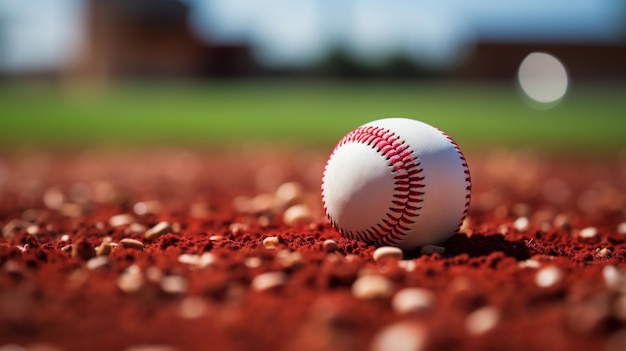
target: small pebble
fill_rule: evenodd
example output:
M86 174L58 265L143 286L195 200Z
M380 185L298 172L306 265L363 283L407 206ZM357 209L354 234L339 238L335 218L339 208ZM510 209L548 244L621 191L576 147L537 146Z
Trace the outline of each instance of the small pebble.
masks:
M403 258L403 254L402 250L396 247L388 246L384 246L378 248L374 251L373 256L374 261L378 261L386 259L393 259L400 260Z
M590 238L595 237L598 233L596 228L594 227L588 227L584 228L579 231L579 236L583 238Z
M335 240L329 239L328 239L323 242L323 243L324 250L329 253L337 251L339 248L338 244Z
M206 218L210 217L211 212L210 209L209 204L205 202L194 202L196 203L192 203L189 207L189 215L193 218Z
M86 263L86 268L90 270L94 270L106 267L110 264L110 259L106 256L96 256L96 257L89 259Z
M223 240L224 237L221 235L211 235L209 238L210 241L219 241Z
M276 255L276 259L283 268L288 268L302 264L304 262L302 254L300 252L287 250L280 250Z
M518 262L518 267L521 268L527 268L536 269L541 267L541 263L539 261L532 259L528 259L523 261Z
M3 236L6 239L10 239L14 237L17 231L28 227L32 223L19 219L12 219L4 226L2 230Z
M429 290L421 288L414 287L412 288L405 288L397 292L393 297L391 303L393 308L396 313L409 313L425 311L434 307L435 301L435 294Z
M137 215L141 216L151 214L159 214L162 210L162 205L160 201L156 200L146 201L138 202L133 206L133 210Z
M410 272L414 271L417 266L416 262L413 260L401 260L399 261L398 262L398 266L408 272Z
M201 317L205 313L206 309L206 304L205 300L200 297L196 296L189 296L184 298L181 302L179 306L179 312L181 317L187 319L195 319Z
M145 273L145 277L150 281L154 283L160 283L162 278L163 278L163 271L159 268L155 266L150 266L146 268Z
M22 276L24 272L22 266L21 268L20 264L13 260L8 260L4 263L3 268L4 270L11 275L16 276Z
M217 263L216 257L215 255L209 252L204 252L201 256L200 254L200 259L198 263L198 267L200 268L204 268L209 266L213 266Z
M275 204L275 199L274 194L262 193L257 195L250 200L250 205L249 212L257 214L261 213L270 212L274 210Z
M35 224L31 225L30 224L27 228L26 226L26 232L30 235L37 235L40 229L41 228L37 225L33 225Z
M145 233L146 229L147 230L146 226L140 223L139 223L133 222L135 223L132 223L128 226L127 231L129 234L132 233Z
M229 231L234 234L236 235L238 234L245 233L249 230L249 226L247 224L243 223L233 223L229 225Z
M536 285L543 288L547 288L552 286L561 281L563 275L560 269L554 266L549 266L551 267L546 267L541 269L536 273L535 277L535 281Z
M275 236L270 236L265 238L264 238L262 242L263 246L268 249L274 249L279 243L279 238Z
M43 196L43 202L46 207L52 210L60 210L63 205L65 201L65 195L61 191L61 190L55 187L47 189Z
M146 247L145 246L141 241L135 239L129 238L125 238L119 241L122 247L127 248L142 250Z
M570 220L569 216L566 214L560 214L555 217L553 222L554 226L564 229L568 229L571 227Z
M626 222L621 222L617 227L617 231L619 234L626 235Z
M118 287L124 292L128 293L132 293L138 291L141 287L143 283L143 278L142 273L140 267L135 264L133 264L122 272L117 282Z
M281 272L267 272L258 275L254 277L251 283L251 288L256 291L265 291L273 289L279 287L283 285L287 282L287 277L285 273Z
M123 226L125 225L129 225L134 222L134 217L129 214L120 214L112 216L109 220L109 225L113 227Z
M500 319L500 310L495 307L490 306L486 306L474 311L467 316L465 322L465 327L468 332L473 335L480 335L485 333L493 329L498 323Z
M262 262L261 258L257 257L248 257L244 260L244 264L247 268L252 269L254 269L260 267L262 263Z
M430 254L437 253L441 254L445 253L445 247L438 246L430 244L425 244L427 245L422 246L420 250L420 253L423 254Z
M377 275L363 275L356 280L352 285L352 293L356 298L366 299L387 298L393 293L393 284L388 278Z
M599 248L597 249L596 250L596 257L599 258L605 258L609 257L611 252L610 251L608 248Z
M172 227L170 223L166 221L162 221L153 227L147 230L144 235L145 239L149 241L155 240L161 236L169 233L172 231Z
M59 210L59 211L63 216L76 218L82 215L85 208L81 205L73 203L64 203Z
M425 349L427 342L427 332L423 326L414 322L404 321L400 321L385 327L375 334L370 347L371 351L420 351Z
M301 204L297 204L299 205L294 205L288 208L284 213L283 217L283 221L286 225L290 226L303 224L307 224L311 223L313 219L312 216L311 211L307 205Z
M95 252L97 256L108 256L110 253L112 249L111 245L111 238L109 237L105 237L100 245L95 248Z
M626 292L626 274L619 268L613 265L608 265L603 267L602 273L604 282L606 286L610 289L618 291Z
M300 201L302 197L304 192L301 185L296 182L287 182L280 185L277 189L275 193L276 198L279 203L286 205L290 205L296 203Z
M186 292L188 287L188 282L186 278L182 276L178 275L170 275L162 277L160 282L160 286L163 291L170 294L182 294Z
M182 254L178 256L178 262L190 265L196 267L200 268L204 268L211 265L214 265L216 261L215 257L211 252L206 252L201 255L189 254Z
M527 230L529 226L529 221L527 217L519 217L514 221L513 226L518 232L523 232Z

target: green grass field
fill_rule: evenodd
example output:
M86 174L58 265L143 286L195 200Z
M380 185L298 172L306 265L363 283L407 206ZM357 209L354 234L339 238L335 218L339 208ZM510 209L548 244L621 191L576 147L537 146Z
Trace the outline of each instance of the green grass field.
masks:
M0 85L0 146L6 150L24 145L67 148L97 145L128 145L179 144L193 146L213 146L217 144L253 140L331 147L344 134L358 125L374 119L393 116L401 116L419 119L445 130L465 148L526 145L532 148L581 152L609 152L626 148L626 109L624 105L626 86L574 86L559 105L550 109L536 109L525 101L514 84L473 84L386 82L307 82L222 81L217 82L178 84L120 84L103 91L41 88L37 89Z

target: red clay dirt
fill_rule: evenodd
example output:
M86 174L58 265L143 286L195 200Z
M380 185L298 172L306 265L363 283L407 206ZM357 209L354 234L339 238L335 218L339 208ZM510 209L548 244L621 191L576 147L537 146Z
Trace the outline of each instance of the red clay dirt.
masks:
M605 156L601 159L552 157L525 151L500 150L466 154L473 180L472 205L462 229L433 253L405 252L403 260L392 258L373 261L375 247L341 237L328 223L322 212L319 188L326 152L305 150L283 151L258 147L234 151L203 150L86 151L78 153L53 154L33 151L9 153L0 158L0 281L0 350L126 350L131 351L188 350L456 350L626 350L626 157ZM406 287L420 287L418 293Z

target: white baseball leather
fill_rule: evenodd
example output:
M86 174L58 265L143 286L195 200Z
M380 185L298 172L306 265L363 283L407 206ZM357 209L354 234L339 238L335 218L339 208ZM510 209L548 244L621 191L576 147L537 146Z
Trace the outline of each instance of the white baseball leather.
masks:
M325 211L333 226L345 236L380 245L394 245L407 251L426 244L440 244L456 232L467 214L470 200L471 182L468 167L464 156L456 144L447 134L423 122L404 118L388 118L370 122L350 132L340 140L327 161L322 180L322 199Z

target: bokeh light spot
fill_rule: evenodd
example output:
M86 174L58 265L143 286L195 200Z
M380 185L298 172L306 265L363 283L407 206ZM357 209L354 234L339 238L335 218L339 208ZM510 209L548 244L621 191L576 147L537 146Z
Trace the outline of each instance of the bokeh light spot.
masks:
M556 103L562 99L566 92L568 87L568 76L564 65L555 57L547 53L535 52L528 55L522 62L519 68L518 75L519 84L526 95L535 102L546 104Z

